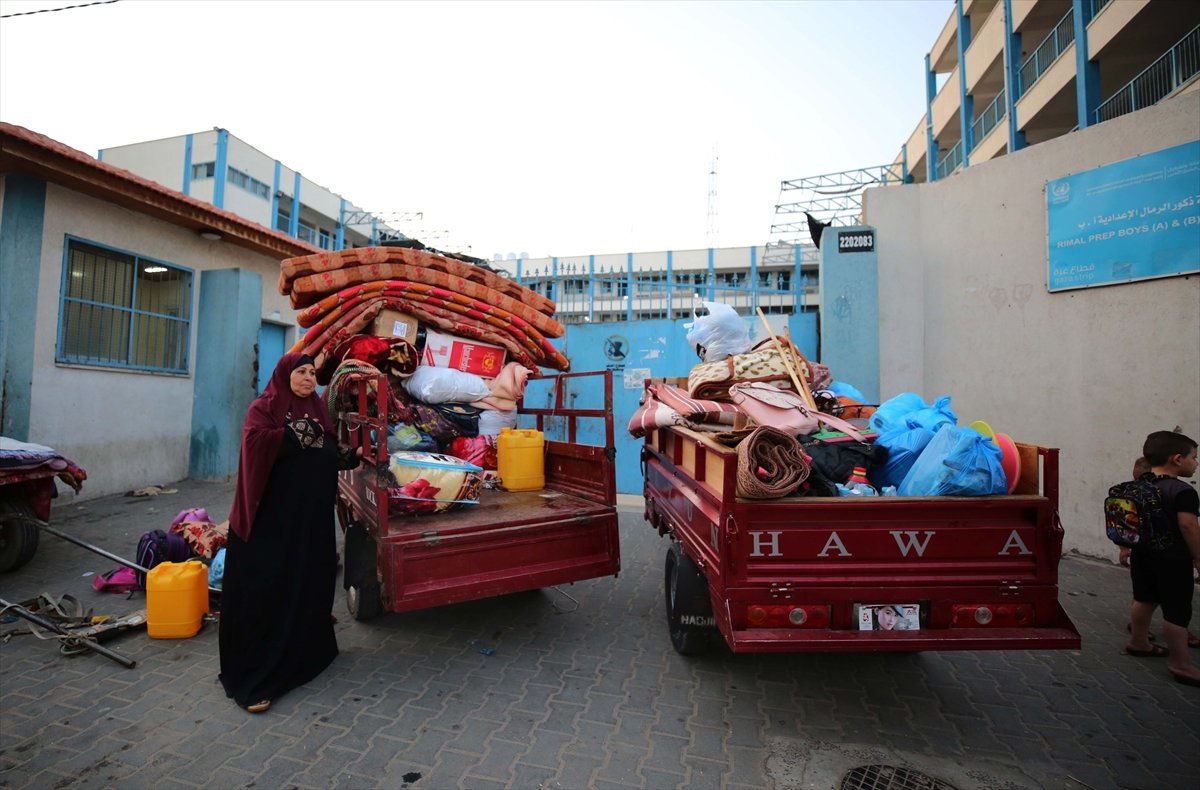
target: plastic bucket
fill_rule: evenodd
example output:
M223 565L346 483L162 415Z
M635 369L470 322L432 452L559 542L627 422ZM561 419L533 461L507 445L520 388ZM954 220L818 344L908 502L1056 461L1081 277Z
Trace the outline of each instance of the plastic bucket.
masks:
M183 563L163 562L152 568L147 575L147 634L153 638L188 638L198 634L204 617L208 610L208 568L201 562L193 561Z
M542 432L536 430L503 428L497 439L497 467L501 488L510 492L533 491L542 489L545 485L544 472L544 438Z

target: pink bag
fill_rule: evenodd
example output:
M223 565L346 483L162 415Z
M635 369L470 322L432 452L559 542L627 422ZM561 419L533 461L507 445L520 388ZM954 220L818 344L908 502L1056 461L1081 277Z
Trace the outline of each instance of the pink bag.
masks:
M93 581L94 589L101 592L125 593L141 589L138 584L135 569L125 566L121 566L113 570L96 576Z
M834 430L841 431L861 442L866 441L852 424L809 407L799 394L760 382L742 382L730 386L729 393L734 403L757 424L776 427L794 436L814 433L820 430L822 423Z

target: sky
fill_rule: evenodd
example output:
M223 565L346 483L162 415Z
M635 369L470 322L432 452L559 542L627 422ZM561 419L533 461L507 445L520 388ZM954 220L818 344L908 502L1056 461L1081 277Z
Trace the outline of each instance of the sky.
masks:
M485 258L523 252L534 258L766 244L776 217L781 181L891 163L925 111L924 58L954 7L953 0L793 0L789 2L584 2L321 0L120 0L116 2L0 18L0 120L33 130L94 156L100 149L220 128L380 217L420 211L422 219L393 226L432 245ZM81 4L90 0L0 0L0 16Z

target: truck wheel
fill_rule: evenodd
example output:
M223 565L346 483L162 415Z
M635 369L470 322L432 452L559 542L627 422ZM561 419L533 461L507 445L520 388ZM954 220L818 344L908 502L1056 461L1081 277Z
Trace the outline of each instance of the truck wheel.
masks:
M383 606L378 582L361 587L351 585L346 591L347 606L352 617L357 621L361 622L370 620L381 614Z
M377 574L378 549L375 541L360 522L351 519L345 522L343 577L348 609L352 617L358 621L366 621L378 616L383 610L380 585Z
M667 620L672 645L679 654L686 656L702 654L708 647L713 630L711 626L684 625L683 616L690 615L708 618L712 616L708 585L702 573L692 560L682 551L678 543L672 543L667 553L665 563L665 589Z
M26 564L35 554L39 539L39 533L34 512L28 503L19 499L0 499L0 572L12 571Z

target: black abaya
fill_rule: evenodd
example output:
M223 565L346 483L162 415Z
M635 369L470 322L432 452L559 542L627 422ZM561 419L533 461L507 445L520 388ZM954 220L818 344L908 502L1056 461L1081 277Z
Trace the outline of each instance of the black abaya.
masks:
M280 452L267 481L248 542L230 532L227 544L219 630L221 681L228 695L242 706L279 698L284 693L317 677L338 653L331 617L337 570L336 541L333 522L336 495L338 456L332 437L326 436L323 447L303 448L291 430L286 430Z

